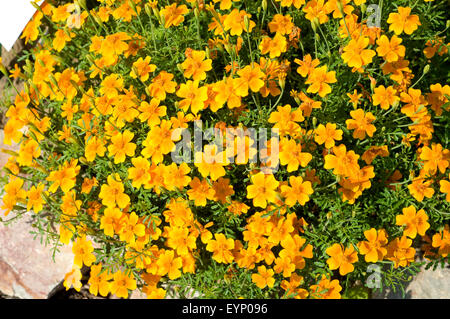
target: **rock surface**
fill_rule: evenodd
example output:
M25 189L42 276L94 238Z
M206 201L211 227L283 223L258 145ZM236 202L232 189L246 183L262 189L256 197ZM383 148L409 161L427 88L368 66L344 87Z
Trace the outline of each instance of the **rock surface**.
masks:
M46 298L52 289L63 280L66 273L71 270L73 262L73 254L70 246L65 246L60 248L60 252L55 252L55 259L53 262L53 256L52 247L46 246L37 239L30 233L35 230L30 223L32 219L30 213L26 213L23 217L13 221L7 225L0 222L0 294L7 297L28 298ZM0 150L5 148L9 150L17 150L17 146L8 146L1 144L3 140L3 131L0 131ZM10 155L0 152L0 168L3 167ZM14 217L13 212L4 218L4 212L0 211L0 215L5 221Z
M431 268L427 270L423 267L420 273L415 276L410 282L406 283L404 287L405 291L405 296L399 291L394 292L388 289L383 291L380 293L377 292L372 295L374 299L450 299L450 266L447 264L445 268L438 267L434 272Z

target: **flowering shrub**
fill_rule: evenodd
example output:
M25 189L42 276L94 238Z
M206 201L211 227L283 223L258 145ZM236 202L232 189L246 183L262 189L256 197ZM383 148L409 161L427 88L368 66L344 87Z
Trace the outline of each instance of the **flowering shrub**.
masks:
M397 287L420 267L419 254L431 268L447 260L450 252L449 95L449 55L446 40L446 1L381 1L380 6L369 5L365 0L276 0L272 1L222 0L151 1L137 0L100 0L93 4L82 0L58 6L47 0L39 9L21 36L34 47L20 58L24 66L3 73L23 80L25 85L6 114L5 144L18 143L21 149L10 158L5 168L9 177L2 204L8 216L32 214L34 228L56 248L72 243L75 267L65 277L66 288L81 289L81 267L90 267L88 282L91 293L105 296L110 293L126 298L132 290L139 289L150 298L165 298L168 287L176 287L181 298L192 290L207 298L337 298L349 296L354 287Z

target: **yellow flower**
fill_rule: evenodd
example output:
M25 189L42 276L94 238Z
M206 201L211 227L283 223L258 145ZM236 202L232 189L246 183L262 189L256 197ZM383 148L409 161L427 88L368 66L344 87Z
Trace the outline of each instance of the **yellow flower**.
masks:
M135 153L136 146L137 145L131 142L135 134L127 130L123 131L125 132L120 132L115 135L111 137L111 142L112 144L108 146L109 157L114 157L114 163L116 164L124 162L127 156L133 157Z
M358 259L357 253L354 249L352 245L344 249L342 245L337 243L326 249L326 253L331 257L327 261L328 266L331 270L338 269L341 276L343 276L351 272L353 272L354 268L353 263L359 260Z
M431 225L427 222L428 218L423 208L416 212L416 208L414 206L410 206L402 209L403 215L396 215L396 225L402 226L404 225L407 227L403 230L403 234L413 239L414 239L418 233L420 236L424 236L426 231Z
M298 203L303 206L310 199L309 196L314 192L311 186L311 182L307 181L303 182L303 177L290 176L289 181L290 186L284 185L281 186L281 192L285 199L285 204L291 207Z
M125 208L129 204L130 200L129 196L124 193L124 186L118 174L114 174L116 176L110 175L107 178L107 184L103 184L100 191L99 196L105 206L113 208L117 205L120 208Z
M247 198L253 199L253 205L266 209L267 203L271 203L275 202L277 198L277 194L276 190L279 185L279 183L272 174L265 174L261 172L251 176L252 185L247 186Z
M334 71L327 72L327 66L325 65L312 70L304 84L310 84L307 90L308 93L318 93L320 97L324 97L329 94L332 90L328 83L333 83L337 82L336 76Z
M364 235L367 241L361 241L358 245L358 247L360 254L365 255L365 261L375 263L382 260L387 253L387 249L385 247L388 243L386 231L384 229L376 230L374 227L369 230L364 231Z
M129 290L133 291L137 288L136 281L134 278L134 276L131 272L128 274L119 270L113 274L113 281L111 282L110 289L111 293L116 295L117 297L122 298L127 298L129 293Z
M177 26L184 21L184 15L186 15L189 11L186 5L183 5L177 6L177 2L172 4L164 7L160 12L161 15L164 19L164 28L168 28L172 26Z
M369 44L369 38L365 37L360 37L357 39L352 39L343 50L342 58L349 67L360 68L372 62L372 58L376 55L375 51L366 48Z
M394 32L397 36L404 32L409 35L413 33L421 24L418 15L411 15L411 7L403 7L399 6L397 9L399 13L390 13L387 21L389 25L389 30Z
M151 58L152 57L146 56L144 60L141 56L136 62L133 63L132 70L130 73L131 77L136 79L138 76L142 82L144 82L148 80L149 76L149 74L155 71L156 67L156 65L152 64L150 64Z
M79 292L81 290L82 284L81 282L82 276L80 269L76 267L73 267L71 271L65 274L65 275L63 284L67 291L68 290L72 287L77 291Z
M235 244L233 238L226 238L224 234L218 233L214 234L215 239L210 239L206 247L206 250L212 252L213 254L212 258L219 263L231 263L234 259L233 255L231 251L235 248Z
M258 267L258 273L252 274L252 282L254 282L258 288L262 289L266 287L267 286L270 288L274 287L275 279L273 278L274 272L272 269L268 269L263 265Z
M315 130L315 142L319 144L319 145L324 144L325 144L325 148L329 149L335 146L335 141L343 140L342 139L343 130L336 129L336 124L330 123L326 123L326 127L322 124L319 125Z
M206 72L212 69L212 59L205 59L206 55L205 51L190 50L188 55L187 53L187 58L181 65L184 71L184 75L187 79L192 77L194 81L201 81L206 79Z
M77 238L72 247L72 251L74 254L74 265L78 266L80 269L83 265L83 264L89 267L92 263L96 261L96 256L92 253L94 250L92 243L89 239L87 241L85 236Z
M366 137L366 133L371 138L376 130L376 127L372 123L376 119L371 112L365 113L362 109L358 109L350 112L352 119L346 119L347 129L354 130L353 134L353 138L363 139Z

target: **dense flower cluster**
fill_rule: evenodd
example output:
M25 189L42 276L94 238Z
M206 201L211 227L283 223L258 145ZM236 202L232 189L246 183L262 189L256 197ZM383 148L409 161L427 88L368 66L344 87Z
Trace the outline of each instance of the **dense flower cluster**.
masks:
M381 24L374 26L365 0L277 0L273 1L219 0L155 1L135 0L97 0L94 7L82 0L58 6L44 1L21 36L36 45L23 58L25 64L4 74L24 80L25 86L7 111L4 144L19 143L20 149L6 164L9 180L4 189L3 207L7 215L32 211L36 227L59 244L71 244L75 257L73 270L65 276L65 287L81 289L81 267L91 267L88 282L92 294L126 296L138 287L150 298L164 298L168 283L183 288L192 288L207 297L338 298L357 281L366 282L368 264L391 266L389 282L399 268L415 266L415 253L421 251L430 263L443 260L450 255L449 204L450 197L449 102L448 68L438 67L448 61L448 47L443 30L448 28L439 13L447 1L419 1L411 8L406 1L388 1L379 13ZM206 128L214 128L224 139L211 140L193 153L193 161L175 162L172 156L183 130L193 131L195 121L201 121ZM252 136L227 136L228 132L242 128L274 128L279 132L261 144ZM244 145L245 154L238 153L237 145ZM278 157L270 156L278 146Z

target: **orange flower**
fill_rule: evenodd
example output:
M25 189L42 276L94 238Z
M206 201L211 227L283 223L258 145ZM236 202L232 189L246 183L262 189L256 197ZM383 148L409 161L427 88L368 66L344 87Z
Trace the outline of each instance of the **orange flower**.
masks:
M325 64L324 66L314 69L309 75L304 84L310 84L307 90L308 93L318 93L320 97L324 97L329 94L332 90L328 83L333 83L337 82L336 76L334 71L327 72L327 67Z
M320 24L326 23L329 19L328 17L328 13L329 13L325 4L324 5L324 0L309 0L303 8L302 11L306 13L305 15L306 19L307 19L312 22L316 19L317 19Z
M358 257L357 253L352 245L344 249L343 245L337 243L326 249L326 253L331 257L327 261L328 266L331 270L338 269L341 276L343 276L351 272L353 272L354 268L352 264L358 261Z
M55 32L55 34L52 45L53 44L54 49L59 52L65 47L66 43L67 42L71 40L75 35L75 33L68 31L63 30L65 29L60 29Z
M440 183L440 191L445 194L447 194L446 197L446 201L449 202L450 202L450 181L446 180L441 180ZM449 178L450 180L450 175Z
M336 130L336 124L330 123L326 123L326 127L322 124L321 124L316 128L314 132L315 134L315 140L319 145L324 144L327 149L332 148L335 144L335 140L337 141L342 140L342 136L343 132L342 130Z
M177 83L173 81L174 75L165 71L161 71L156 77L152 79L151 83L148 88L151 96L161 101L166 100L166 93L174 93Z
M150 168L150 164L147 159L146 159L142 157L135 157L137 158L132 158L131 161L133 165L133 167L128 168L128 179L132 180L132 186L136 188L140 188L141 186L146 184L149 182L150 178L149 170Z
M405 57L405 47L401 45L402 39L394 35L390 41L386 35L382 35L377 41L378 48L376 50L379 56L383 57L387 62L393 62L398 61L400 57Z
M278 33L282 35L290 34L292 32L294 25L292 22L292 18L289 14L285 15L279 14L275 14L271 22L268 23L268 25L270 32L274 33Z
M82 276L80 269L77 267L73 267L71 271L65 274L65 275L63 284L67 291L68 290L72 287L77 291L79 292L81 290L82 284L81 282Z
M369 230L364 231L364 235L367 241L361 241L358 245L358 247L360 254L365 255L365 261L375 263L379 261L382 261L384 257L387 253L387 249L385 247L388 243L386 231L384 229L376 230L374 227Z
M92 253L94 250L92 243L90 240L86 240L85 236L78 238L77 239L73 244L72 249L73 254L74 252L74 265L78 266L80 268L84 265L90 267L92 263L96 261L96 256Z
M115 74L112 74L108 76L102 81L101 86L99 91L100 93L105 95L109 98L113 98L117 96L119 93L119 91L123 90L123 80L119 75Z
M360 37L357 39L352 39L343 50L342 58L349 67L360 68L372 62L373 57L376 55L375 51L369 49L365 49L369 44L370 40L366 37Z
M400 99L396 94L397 94L397 90L390 86L386 88L382 85L378 86L379 87L374 88L374 93L372 96L373 101L373 105L379 105L382 109L386 110L397 102L401 100Z
M187 191L188 197L189 195L189 200L193 200L195 206L205 206L207 202L207 199L212 200L214 199L215 193L214 188L213 190L205 179L201 181L196 177L194 177L194 178L189 184L190 188L192 188Z
M248 91L249 89L254 92L258 92L264 85L264 81L262 79L264 78L264 74L261 70L259 66L255 65L253 67L248 65L236 73L240 76L236 80L235 93L239 96L244 97L248 95Z
M398 13L390 13L387 21L390 25L388 30L393 31L396 35L400 35L403 31L404 32L409 35L413 33L421 24L418 15L411 15L411 8L407 7L403 7L399 6L398 8Z
M322 275L320 282L318 284L310 286L310 294L313 299L341 299L341 295L340 292L342 289L337 279L332 280L328 279L325 275Z
M166 250L160 255L156 263L157 267L158 265L157 275L161 276L168 275L169 279L173 280L180 277L181 273L180 269L182 266L182 259L179 257L175 257L175 254L173 250Z
M412 205L408 207L402 209L403 213L404 214L396 216L396 225L402 226L404 225L407 227L403 230L403 234L413 239L414 239L418 233L420 236L424 236L426 231L431 225L427 222L428 218L423 208L416 212L416 208Z
M312 159L312 155L306 152L302 152L302 147L300 143L297 144L294 139L288 139L284 138L280 143L280 147L279 158L281 165L287 165L287 171L292 172L298 170L299 166L306 167Z
M442 232L437 233L433 235L432 240L432 247L438 248L439 247L438 253L443 257L447 257L450 253L450 235L449 226L447 223L444 228Z
M346 147L343 143L341 145L333 147L333 154L326 154L325 159L324 169L333 169L333 174L338 175L349 176L353 175L353 172L359 170L358 160L359 156L353 151L346 151Z
M405 236L400 237L402 238L395 238L387 247L388 252L386 258L394 262L394 267L397 268L400 266L405 267L410 263L414 261L415 249L411 245L413 241Z
M141 237L145 236L145 229L146 231L145 225L139 222L139 218L136 213L132 212L131 214L127 215L125 215L124 226L121 230L120 233L120 240L124 241L131 245L135 244L136 240L136 237Z
M205 145L204 152L197 152L195 155L195 165L198 169L204 179L205 177L210 176L212 181L216 180L220 177L225 175L225 171L224 166L228 164L229 162L226 156L226 151L219 152L217 145L213 144Z
M251 16L252 15L243 10L233 9L231 13L226 16L223 22L223 24L225 31L230 31L230 35L232 36L236 35L240 36L243 31L249 32L249 34L256 25L255 21L250 20ZM246 16L248 20L248 30L245 21Z
M252 185L247 186L247 198L253 199L253 205L266 209L267 203L272 203L276 201L277 195L276 190L279 185L279 183L272 174L265 174L261 172L251 176Z
M281 7L289 7L293 6L298 9L300 9L301 6L305 4L305 0L275 0L276 2L280 2Z
M289 181L290 186L284 185L281 186L281 192L285 199L285 204L291 207L298 203L303 206L310 199L309 196L314 192L311 186L311 182L307 181L303 182L303 177L290 176Z
M365 161L367 165L370 165L377 156L385 157L389 156L389 153L387 145L382 145L384 146L372 146L367 150L362 155L361 159Z
M372 137L374 132L376 131L376 127L372 123L376 119L371 112L364 113L363 109L358 109L350 112L352 119L346 120L347 129L351 130L355 130L353 133L353 138L364 139L367 133L368 137Z
M352 93L347 93L348 98L349 96L350 101L355 109L359 102L359 100L362 96L362 94L358 94L356 89L353 90L355 91L351 94Z
M206 53L207 52L203 51L191 50L189 54L186 54L187 58L181 65L184 71L184 75L187 79L192 77L194 81L199 80L197 81L206 80L206 72L212 69L212 59L206 59L205 61Z
M164 28L168 28L172 26L177 26L184 21L184 15L186 15L189 11L186 5L183 5L177 6L177 2L172 4L164 7L160 12L161 15L164 19Z
M100 191L99 196L105 206L113 208L117 205L120 208L125 208L129 204L130 200L129 196L124 193L124 186L118 174L114 174L116 176L110 175L107 178L107 184L103 184Z
M101 157L103 157L105 153L106 149L103 140L95 136L91 136L85 146L85 156L87 161L90 162L94 161L94 160L97 155Z
M408 188L411 194L416 200L420 202L423 201L424 197L430 198L432 197L434 193L434 189L430 186L432 182L431 180L426 181L424 178L419 177L419 178L414 179L412 183L408 186Z
M216 92L215 100L218 104L218 108L222 107L226 102L228 107L228 108L232 109L241 106L241 97L236 94L237 83L238 85L237 79L232 78L228 77L214 84L213 90Z
M448 149L443 149L442 145L440 144L433 143L431 147L424 146L420 154L420 159L425 162L423 169L426 173L435 174L438 168L443 175L449 165L449 160L448 160L450 153Z
M312 60L312 58L310 54L308 54L304 56L303 60L295 59L294 58L294 62L300 65L297 69L297 71L302 77L306 77L309 76L320 63L321 62L317 59Z
M109 157L114 157L114 163L116 164L124 162L127 156L133 157L135 153L136 146L137 145L131 142L135 134L127 130L123 131L125 132L120 132L115 135L111 137L111 142L112 144L108 146Z
M151 58L152 57L146 56L144 60L141 56L136 62L133 63L131 73L130 71L130 76L135 79L139 77L142 82L144 82L148 80L149 76L149 74L155 71L156 67L156 65L152 64L150 64Z
M230 263L233 261L234 257L231 251L235 248L235 244L233 238L226 238L224 234L218 233L214 234L215 240L211 239L209 240L205 250L212 252L213 254L212 258L219 263Z
M101 296L105 297L109 294L110 290L110 284L109 280L113 279L113 275L107 270L102 271L102 262L97 265L92 265L90 269L90 277L88 282L89 286L89 292L97 296L99 292Z
M275 279L273 278L274 272L271 268L267 270L265 266L263 265L258 267L258 273L254 274L252 274L252 282L254 282L258 288L262 289L266 287L267 286L270 288L274 287Z
M133 291L137 288L136 281L132 272L128 273L123 272L119 269L117 272L113 274L113 280L110 287L111 293L116 295L117 297L122 298L127 298L128 296L129 290Z
M269 53L269 58L273 59L280 56L283 52L286 52L287 48L287 42L285 37L280 33L276 33L276 34L273 39L269 37L264 37L261 42L259 46L262 55Z
M204 108L204 103L208 98L208 88L205 86L199 88L199 81L195 80L195 81L188 80L185 84L183 82L180 87L176 93L177 97L185 98L180 101L179 105L182 110L186 113L190 106L192 113L196 114Z

